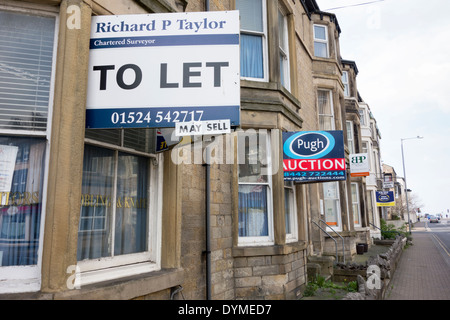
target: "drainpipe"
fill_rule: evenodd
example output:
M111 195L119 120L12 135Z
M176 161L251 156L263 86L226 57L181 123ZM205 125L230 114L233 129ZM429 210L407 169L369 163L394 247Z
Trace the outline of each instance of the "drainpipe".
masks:
M206 249L206 296L207 300L211 300L211 259L210 236L210 156L209 152L208 147L205 147L206 155L205 160L206 172L205 177L206 181L205 190L206 195L205 196L206 214L205 223ZM209 0L205 0L205 11L210 11L210 5Z
M205 226L206 232L205 230L206 236L206 292L207 300L211 300L211 259L210 236L210 158L209 151L208 147L205 148L206 154L206 161L205 167L206 165L206 175L205 179L206 179L205 193L206 217Z

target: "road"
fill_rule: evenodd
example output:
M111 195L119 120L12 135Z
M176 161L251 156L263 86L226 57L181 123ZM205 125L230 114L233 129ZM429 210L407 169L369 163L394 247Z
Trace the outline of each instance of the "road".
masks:
M450 269L450 219L444 219L441 219L439 223L430 223L429 221L425 221L425 232L429 233L434 243L439 250L443 257L446 261Z

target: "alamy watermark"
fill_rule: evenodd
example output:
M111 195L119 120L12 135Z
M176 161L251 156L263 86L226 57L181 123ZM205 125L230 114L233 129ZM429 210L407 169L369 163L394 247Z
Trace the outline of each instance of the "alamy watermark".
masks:
M229 134L215 135L202 135L187 137L187 144L183 141L172 148L171 159L175 164L227 164L250 165L256 166L261 175L273 175L279 172L280 166L281 148L280 144L281 134L280 130L276 129L249 129L245 130L239 129ZM174 134L172 134L172 141L176 141Z
M69 5L67 8L66 12L68 16L66 21L66 25L68 29L81 29L81 8L77 5Z
M368 289L381 289L381 271L379 266L375 265L369 265L367 269L367 276L366 285Z

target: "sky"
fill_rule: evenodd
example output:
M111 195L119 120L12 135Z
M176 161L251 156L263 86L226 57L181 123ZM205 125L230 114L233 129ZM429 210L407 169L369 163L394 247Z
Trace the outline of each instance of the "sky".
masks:
M358 68L357 83L359 94L369 106L376 120L381 133L380 145L382 162L393 167L399 176L404 176L401 147L401 139L423 136L423 139L409 139L403 141L404 158L407 187L413 191L409 194L421 208L421 212L433 214L440 213L450 215L447 211L450 207L450 26L450 1L435 0L316 0L321 10L335 14L341 29L340 40L341 55L343 59L355 61Z

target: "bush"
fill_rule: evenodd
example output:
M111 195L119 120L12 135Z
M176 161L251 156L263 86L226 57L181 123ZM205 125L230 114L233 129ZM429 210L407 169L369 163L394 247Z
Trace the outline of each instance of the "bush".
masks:
M380 222L381 226L381 234L384 240L385 239L395 239L397 235L401 235L405 237L407 237L408 233L407 230L407 224L403 225L403 226L397 230L393 224L387 224L385 220L383 219L382 218Z
M331 293L332 291L333 293L336 289L343 290L344 290L348 292L357 292L358 290L358 285L357 281L352 281L342 285L341 284L337 284L329 280L326 281L324 276L318 275L314 282L309 282L306 287L305 291L303 293L305 297L310 297L315 295L316 291L320 288L329 289Z

